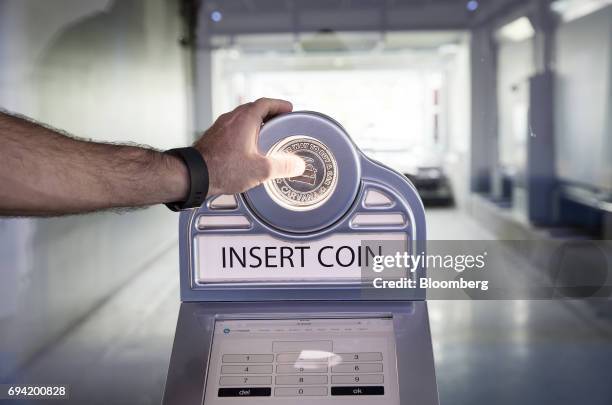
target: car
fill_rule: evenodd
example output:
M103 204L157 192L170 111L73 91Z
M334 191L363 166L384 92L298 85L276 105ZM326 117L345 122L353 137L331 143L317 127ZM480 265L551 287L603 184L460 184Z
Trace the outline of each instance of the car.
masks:
M389 149L373 148L364 148L364 152L370 157L403 174L414 184L425 206L452 206L454 202L452 187L450 180L443 170L441 159L441 155L425 148L399 149Z

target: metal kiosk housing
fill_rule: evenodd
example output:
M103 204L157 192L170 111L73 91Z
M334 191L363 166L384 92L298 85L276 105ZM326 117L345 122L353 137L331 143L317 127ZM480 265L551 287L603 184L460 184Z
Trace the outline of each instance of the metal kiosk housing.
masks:
M325 115L313 112L294 112L274 118L263 126L259 138L259 150L265 154L279 141L290 136L307 136L317 139L329 148L337 160L338 182L331 198L313 211L291 211L274 202L262 185L238 196L212 196L200 208L183 211L179 220L181 305L163 400L163 404L200 404L204 402L209 359L215 322L221 319L245 319L272 318L284 319L387 316L392 318L395 337L399 400L401 404L436 405L438 399L425 291L419 288L373 289L361 282L321 278L317 280L202 282L200 264L208 259L198 254L197 239L203 235L210 238L238 235L245 238L264 235L274 240L298 243L326 240L334 235L358 235L396 234L406 237L408 252L424 252L426 240L424 208L414 186L403 176L379 163L369 159L357 148L341 125ZM419 268L412 277L425 276L425 268ZM248 398L240 398L246 404L250 403Z

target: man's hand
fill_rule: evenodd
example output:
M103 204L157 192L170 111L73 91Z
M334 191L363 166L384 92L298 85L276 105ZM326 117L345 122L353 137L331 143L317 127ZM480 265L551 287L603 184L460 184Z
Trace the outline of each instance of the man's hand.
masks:
M75 138L20 117L0 112L0 215L37 216L72 214L112 208L138 207L185 200L189 191L189 175L185 164L178 158L147 147L101 143ZM229 113L222 115L194 146L201 152L209 168L210 183L209 195L242 192L272 178L297 176L304 172L304 162L299 157L291 155L262 156L257 149L257 139L262 122L275 115L291 111L291 103L281 100L262 99L241 106Z
M305 171L305 162L297 156L289 154L283 154L267 157L259 153L257 146L257 140L261 126L268 119L278 114L290 112L293 108L290 102L276 99L262 98L254 102L245 104L228 113L221 115L215 122L194 145L202 154L208 166L209 172L209 194L231 194L245 191L270 179L299 176Z

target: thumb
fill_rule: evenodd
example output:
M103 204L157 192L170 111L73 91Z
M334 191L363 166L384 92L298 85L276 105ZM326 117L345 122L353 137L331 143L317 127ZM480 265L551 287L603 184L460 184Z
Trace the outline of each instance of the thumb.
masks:
M299 176L303 174L305 170L305 161L297 155L285 153L277 153L271 155L267 158L270 165L270 174L269 179L283 178Z

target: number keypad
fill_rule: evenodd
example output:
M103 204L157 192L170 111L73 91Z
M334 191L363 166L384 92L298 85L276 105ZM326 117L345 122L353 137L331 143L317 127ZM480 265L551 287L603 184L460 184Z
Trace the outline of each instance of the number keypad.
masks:
M219 392L228 396L235 392L237 396L269 396L282 397L351 395L384 395L383 354L378 352L331 353L327 358L306 358L299 352L281 353L224 354L222 358L221 375L219 382Z

